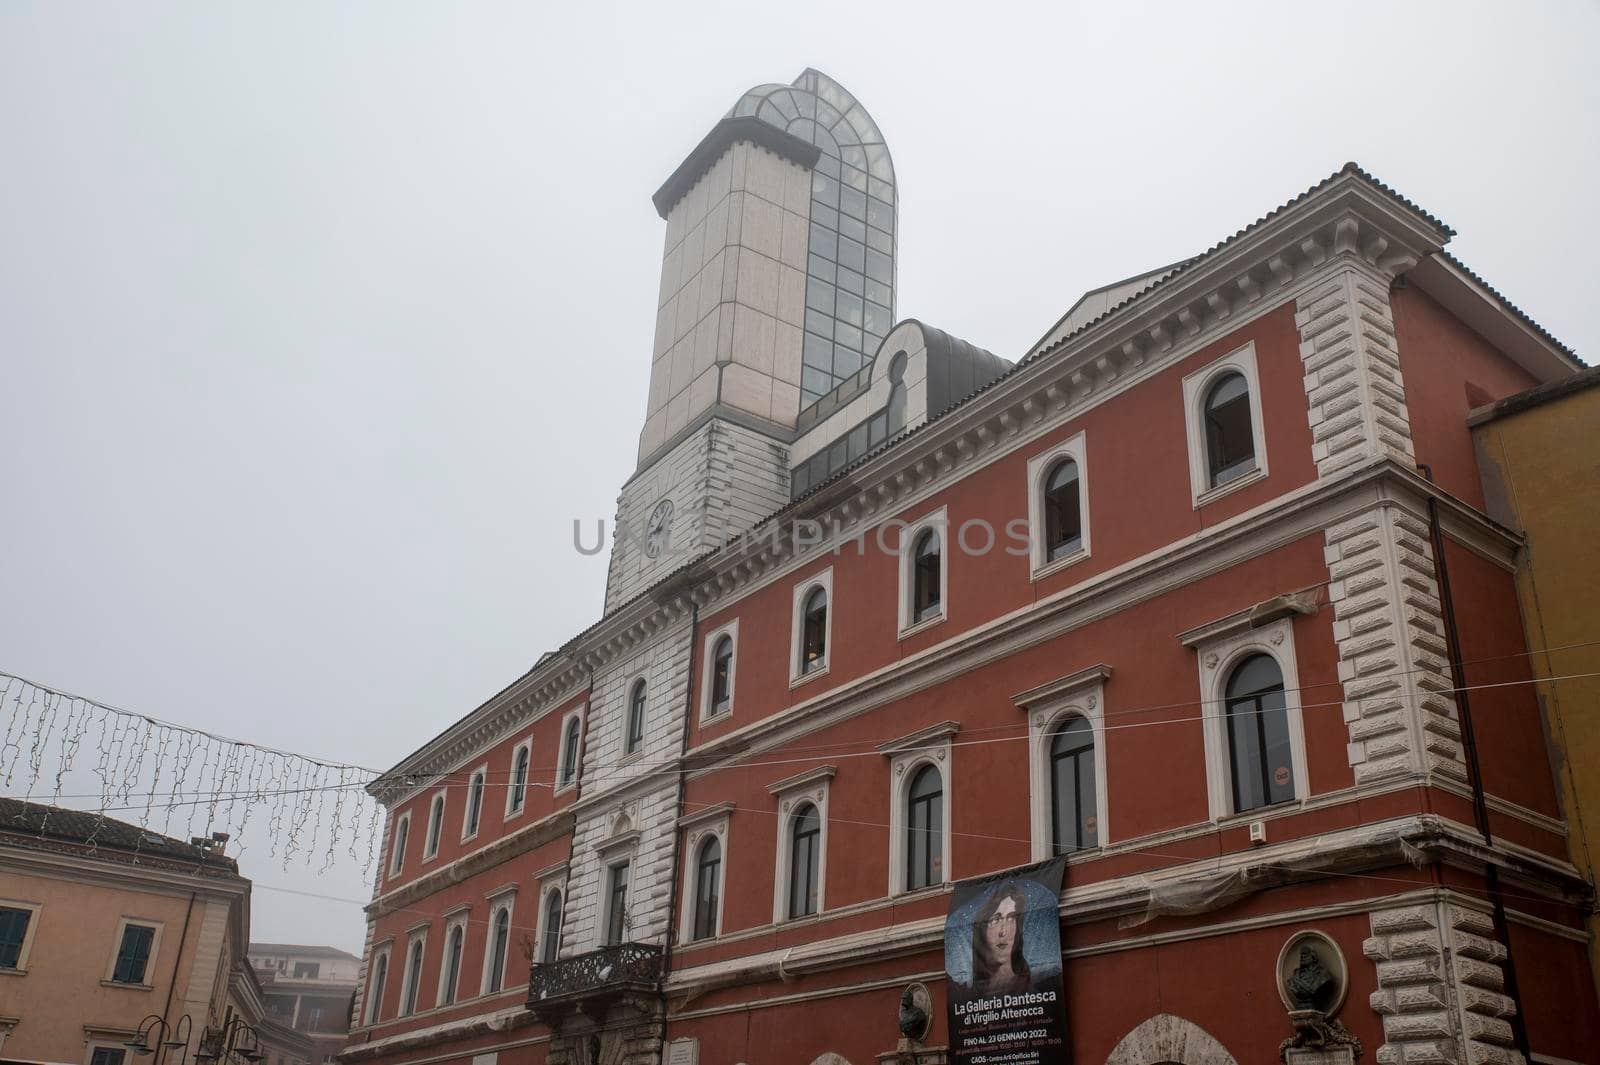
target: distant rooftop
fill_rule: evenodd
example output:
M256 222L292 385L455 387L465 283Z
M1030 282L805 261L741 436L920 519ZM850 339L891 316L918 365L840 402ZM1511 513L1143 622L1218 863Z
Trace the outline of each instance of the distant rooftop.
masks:
M92 848L96 856L113 860L135 860L141 856L189 861L237 874L237 864L233 859L187 842L150 831L140 826L91 812L67 809L0 796L0 836L28 836L36 840L63 842Z
M358 962L360 958L337 948L321 945L314 945L253 942L249 944L247 953L251 955L279 955L309 957L335 958Z

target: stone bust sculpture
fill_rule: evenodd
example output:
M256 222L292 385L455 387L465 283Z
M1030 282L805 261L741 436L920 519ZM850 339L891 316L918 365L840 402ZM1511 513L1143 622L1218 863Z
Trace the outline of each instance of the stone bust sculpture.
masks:
M1300 947L1299 963L1286 982L1288 992L1298 1009L1307 1010L1319 1009L1317 1002L1335 981L1333 974L1324 965L1311 946L1305 945Z

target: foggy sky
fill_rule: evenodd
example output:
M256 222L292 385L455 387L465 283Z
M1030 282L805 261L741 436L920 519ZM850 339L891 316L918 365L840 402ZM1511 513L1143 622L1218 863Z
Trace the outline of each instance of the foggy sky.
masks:
M1591 270L1580 263L1597 238L1600 7L1593 4L1225 6L859 4L32 4L0 3L0 671L239 737L381 769L433 736L599 615L606 563L572 550L572 520L610 519L642 427L664 228L648 197L746 88L819 67L861 99L888 138L900 186L899 317L914 316L1015 360L1086 290L1204 250L1353 159L1461 231L1451 250L1584 357L1600 348ZM361 947L360 907L275 893L278 886L361 900L371 892L356 868L280 870L247 854L243 871L257 880L253 937Z

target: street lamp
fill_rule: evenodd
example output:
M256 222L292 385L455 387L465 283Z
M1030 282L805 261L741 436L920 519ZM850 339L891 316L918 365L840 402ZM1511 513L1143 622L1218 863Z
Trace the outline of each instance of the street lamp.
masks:
M139 1057L154 1056L151 1065L162 1065L163 1060L171 1062L170 1052L174 1047L182 1050L178 1059L179 1065L186 1063L192 1020L188 1014L182 1015L175 1025L170 1025L162 1015L153 1014L146 1017L137 1028L135 1036L123 1044Z
M196 1062L207 1064L240 1060L251 1063L259 1062L266 1056L261 1049L257 1030L236 1016L219 1029L207 1028L201 1037L200 1046L196 1053Z

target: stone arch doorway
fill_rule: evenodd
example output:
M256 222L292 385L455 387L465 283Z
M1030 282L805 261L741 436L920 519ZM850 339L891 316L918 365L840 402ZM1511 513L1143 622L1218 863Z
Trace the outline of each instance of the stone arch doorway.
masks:
M1141 1023L1120 1041L1106 1060L1106 1065L1238 1065L1237 1061L1214 1037L1192 1022L1170 1014L1158 1014Z

